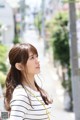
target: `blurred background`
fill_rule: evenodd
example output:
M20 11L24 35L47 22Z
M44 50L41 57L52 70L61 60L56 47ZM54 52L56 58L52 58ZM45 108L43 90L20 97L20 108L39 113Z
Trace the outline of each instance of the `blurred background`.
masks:
M2 112L6 111L4 107L4 101L5 85L5 81L7 73L10 67L8 60L8 53L10 49L14 44L21 43L28 43L26 42L33 44L38 50L40 60L41 64L41 74L43 87L48 91L50 95L53 99L52 112L52 120L80 120L80 96L79 92L80 88L80 0L0 0L0 117ZM5 118L6 119L7 118L3 117L2 120Z

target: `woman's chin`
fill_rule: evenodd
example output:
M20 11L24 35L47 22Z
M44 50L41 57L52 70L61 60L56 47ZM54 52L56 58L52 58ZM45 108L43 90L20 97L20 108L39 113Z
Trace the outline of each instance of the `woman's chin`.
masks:
M40 73L40 69L38 70L37 70L36 74L39 74Z

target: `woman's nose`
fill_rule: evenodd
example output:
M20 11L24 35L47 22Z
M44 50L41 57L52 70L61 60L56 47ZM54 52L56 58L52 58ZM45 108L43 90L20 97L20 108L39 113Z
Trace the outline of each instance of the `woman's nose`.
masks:
M36 58L36 62L40 62L39 58L37 56Z

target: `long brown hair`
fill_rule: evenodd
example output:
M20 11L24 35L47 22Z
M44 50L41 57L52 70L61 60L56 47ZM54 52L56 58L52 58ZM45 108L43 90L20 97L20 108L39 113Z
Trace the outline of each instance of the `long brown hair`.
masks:
M29 52L30 50L33 54L37 54L38 55L37 49L32 45L27 43L28 44L22 43L24 44L17 44L14 46L12 48L9 53L9 61L11 66L6 78L6 86L5 101L5 106L6 110L10 111L10 101L12 97L12 94L16 86L20 84L20 85L24 86L22 84L22 74L20 70L16 69L15 64L18 63L23 63L21 64L26 65L27 61L29 57ZM50 98L48 98L46 93L43 89L38 86L36 82L35 83L35 84L37 88L41 94L42 97L45 103L46 104L52 103L50 102L52 101L48 99Z

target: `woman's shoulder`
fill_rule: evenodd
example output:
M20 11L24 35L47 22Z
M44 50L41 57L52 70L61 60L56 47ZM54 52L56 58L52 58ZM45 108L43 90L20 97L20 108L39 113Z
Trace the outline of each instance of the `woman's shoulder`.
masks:
M28 95L26 93L24 88L20 85L18 85L14 90L12 96L11 102L14 101L20 100L20 101L24 100L28 101Z
M21 89L22 91L23 87L23 86L19 84L19 85L16 86L15 90L20 90Z
M22 85L18 84L20 85L17 85L15 89L14 88L14 92L16 90L22 90L23 89Z
M22 86L23 85L19 85L14 89L13 94L13 96L18 96L16 95L24 94L25 96L25 93L26 95L25 90Z

